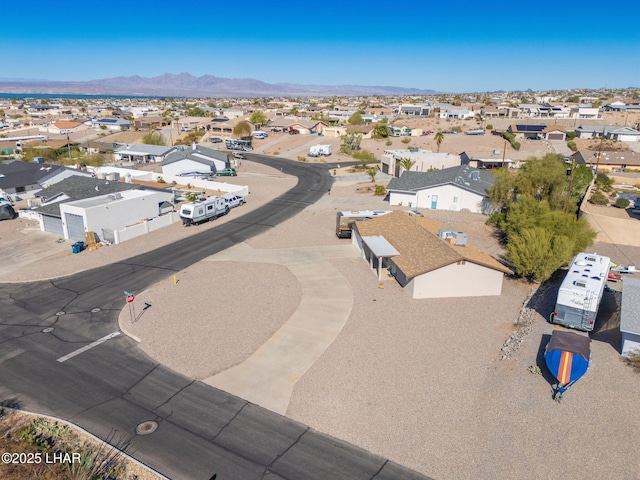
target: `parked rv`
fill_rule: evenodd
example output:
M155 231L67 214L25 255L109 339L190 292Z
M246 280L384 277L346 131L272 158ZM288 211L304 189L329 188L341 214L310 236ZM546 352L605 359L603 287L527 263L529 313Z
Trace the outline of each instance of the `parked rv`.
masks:
M181 206L179 214L185 226L196 225L208 221L213 220L228 213L230 208L224 197L215 196L200 199L193 202L187 203Z
M227 149L232 150L248 151L253 150L252 145L250 140L234 139L226 139L225 145Z
M574 259L559 289L555 309L549 319L553 323L580 330L589 331L593 330L599 307L608 277L611 263L610 258L592 253L580 252Z
M464 134L469 135L483 135L485 134L485 130L483 129L470 129L464 131Z
M330 156L332 153L332 146L330 145L315 145L311 147L310 148L310 152L309 150L308 156L313 157L326 156Z
M374 211L343 211L337 212L336 221L336 236L339 238L351 238L353 223L356 221L366 220L384 215L392 211L386 211L376 210Z

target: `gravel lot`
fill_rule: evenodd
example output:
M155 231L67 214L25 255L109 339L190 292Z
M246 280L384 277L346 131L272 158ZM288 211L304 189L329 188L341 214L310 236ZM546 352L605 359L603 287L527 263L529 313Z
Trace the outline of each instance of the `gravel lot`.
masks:
M555 300L554 286L540 290L527 302L533 286L507 278L501 296L466 299L412 300L392 279L384 279L384 290L363 260L331 261L350 283L354 292L354 308L341 334L296 385L287 415L316 429L351 442L437 479L554 478L640 479L640 461L636 451L640 426L640 377L622 362L618 354L620 335L616 330L615 297L609 296L592 339L593 360L591 369L567 394L560 405L551 399L551 380L540 354L553 328L546 320ZM160 361L199 379L238 363L280 326L297 305L303 295L291 273L274 264L204 262L182 271L178 285L164 281L138 297L155 305L134 327L143 340L140 346ZM252 248L265 249L345 243L334 236L336 209L388 208L379 197L357 193L362 184L338 182L322 200L281 225L247 242ZM7 276L14 281L60 275L123 258L189 234L190 230L176 225L153 234L88 254L61 253ZM244 162L238 182L249 183L252 193L245 208L253 208L295 182L266 167ZM428 211L428 216L469 234L469 242L498 257L501 252L480 214ZM188 299L189 285L206 277L214 288L228 288L230 300L212 305ZM640 248L598 244L593 249L621 263L640 265ZM525 301L532 323L519 335L520 347L501 361L503 343L514 330ZM0 222L0 241L5 239L8 222ZM527 369L539 364L543 374L532 374Z

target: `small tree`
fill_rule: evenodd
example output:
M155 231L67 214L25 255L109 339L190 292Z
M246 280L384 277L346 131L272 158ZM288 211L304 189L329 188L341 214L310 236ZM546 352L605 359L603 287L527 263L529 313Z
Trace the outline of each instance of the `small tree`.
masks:
M625 198L619 197L613 205L618 208L624 209L628 207L630 203L630 201L629 200Z
M373 137L376 138L385 138L389 137L389 131L387 125L385 124L379 123L381 124L376 125L373 132Z
M250 137L252 132L252 127L250 123L244 120L234 126L233 131L233 136L240 138Z
M161 145L163 146L167 144L165 140L161 133L157 132L151 132L146 134L142 138L142 143L150 145Z
M349 119L349 124L354 125L363 125L365 122L363 118L362 119L362 114L358 111L357 110Z
M342 142L340 148L341 153L346 153L344 154L350 155L354 152L360 150L360 144L362 139L362 135L352 130L347 130L344 136L343 134L341 137Z
M412 167L417 163L413 160L409 158L403 158L397 162L397 166L398 165L406 171L410 171Z
M262 111L257 110L253 112L249 120L252 123L259 129L260 128L267 123L268 120Z
M369 175L371 179L371 182L375 182L375 177L378 170L377 165L376 167L370 168L366 171L367 175Z
M439 131L435 134L434 139L437 145L437 152L439 152L440 146L444 139L444 135L442 131Z

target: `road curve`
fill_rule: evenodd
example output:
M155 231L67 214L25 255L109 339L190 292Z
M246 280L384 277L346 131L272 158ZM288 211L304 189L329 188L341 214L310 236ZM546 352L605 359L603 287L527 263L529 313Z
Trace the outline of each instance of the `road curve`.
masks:
M139 460L165 475L176 480L209 479L216 473L219 480L286 479L416 479L425 477L387 460L212 387L180 375L157 363L143 353L132 339L120 334L117 324L118 315L123 307L124 290L140 291L200 260L260 233L289 218L327 193L332 181L327 166L300 163L252 154L251 160L267 164L299 178L296 186L270 203L243 216L162 248L106 266L54 280L20 284L0 284L0 401L5 404L59 417L79 425L99 437L117 444L130 439L133 443L130 452Z

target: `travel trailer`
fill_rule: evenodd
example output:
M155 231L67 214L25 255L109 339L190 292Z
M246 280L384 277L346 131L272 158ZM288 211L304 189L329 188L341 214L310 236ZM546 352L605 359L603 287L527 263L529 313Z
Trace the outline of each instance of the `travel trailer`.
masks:
M223 197L213 196L187 203L181 206L179 214L185 226L196 225L208 221L213 220L228 213L230 209L228 204L228 200Z
M551 323L557 324L584 331L593 331L597 314L609 273L611 263L609 257L598 255L594 253L588 253L580 252L574 259L559 289L555 308L550 317Z

